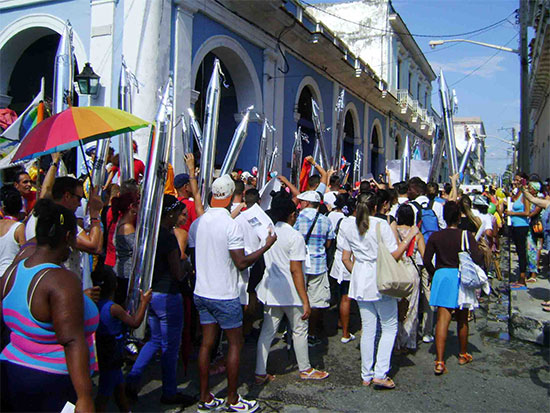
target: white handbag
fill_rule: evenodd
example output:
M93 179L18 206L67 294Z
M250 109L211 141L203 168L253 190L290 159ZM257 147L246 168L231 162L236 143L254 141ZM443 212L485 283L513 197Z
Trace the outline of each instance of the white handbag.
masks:
M378 246L377 265L377 285L378 291L382 294L397 298L401 298L409 296L413 290L414 282L414 276L401 261L396 261L382 240L380 230L380 224L378 224L376 229Z

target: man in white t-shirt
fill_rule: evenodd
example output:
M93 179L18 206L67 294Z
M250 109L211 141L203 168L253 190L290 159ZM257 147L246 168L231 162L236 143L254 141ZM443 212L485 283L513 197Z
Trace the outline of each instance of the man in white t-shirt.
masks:
M269 234L264 246L249 255L245 255L243 233L238 224L231 218L229 210L235 189L235 183L229 175L223 175L212 183L212 197L209 210L201 216L191 234L195 238L189 243L195 247L196 276L196 284L194 292L194 301L199 314L203 337L199 354L200 396L198 411L218 410L223 407L223 400L215 397L209 391L209 373L210 355L220 327L224 330L229 344L226 366L228 379L227 396L225 404L226 411L254 412L259 406L259 402L245 400L237 394L238 375L240 356L243 341L242 326L242 312L238 288L239 271L246 269L259 259L276 241L276 235Z
M335 201L340 189L340 177L336 174L330 175L329 185L330 183L329 191L325 193L323 197L323 201L327 206L328 210L333 210Z

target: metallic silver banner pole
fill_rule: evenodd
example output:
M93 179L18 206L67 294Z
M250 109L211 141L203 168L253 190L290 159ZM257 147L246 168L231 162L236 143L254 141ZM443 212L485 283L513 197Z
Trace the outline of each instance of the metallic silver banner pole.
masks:
M453 103L450 98L449 91L444 78L443 71L440 71L439 84L440 82L440 94L441 104L443 111L443 118L445 130L446 148L447 157L449 164L449 171L450 175L455 175L458 171L458 164L455 139L454 135L453 114Z
M321 127L320 115L320 111L319 107L312 97L312 118L316 135L317 141L319 145L321 165L324 169L328 169L330 166L329 160L326 150L322 132Z
M92 186L98 188L98 194L101 194L103 190L103 186L105 182L106 169L106 165L109 149L110 139L102 139L97 141L95 159L93 166L92 173Z
M299 182L302 165L303 152L302 143L301 128L300 125L295 133L295 138L292 149L290 182L299 189Z
M193 152L188 121L184 113L181 113L182 142L183 152L185 154L191 153ZM188 174L189 172L187 166L184 161L184 169Z
M133 148L132 134L129 132L119 136L119 158L120 178L120 182L124 182L135 177L134 169ZM132 112L131 97L131 86L128 77L127 67L123 57L120 76L119 89L119 99L118 104L120 109L130 113Z
M189 125L192 131L195 138L195 141L198 147L200 153L202 154L203 148L203 136L201 128L199 124L196 119L194 112L191 108L188 109L189 121Z
M355 153L355 157L353 167L353 182L354 184L359 181L360 181L361 177L360 178L361 173L361 169L362 155L361 151L358 148Z
M428 182L434 182L439 183L439 175L441 164L442 157L445 145L444 138L440 136L440 130L439 126L437 126L434 134L435 144L432 155L432 160L428 177Z
M267 119L264 118L263 123L257 159L258 159L257 172L256 188L260 191L266 183L267 179L267 166L266 161L268 157L267 148L269 127Z
M68 108L70 99L72 99L73 83L73 53L72 40L73 32L71 24L68 20L64 27L58 46L55 58L54 74L53 97L52 107L54 115Z
M278 156L278 146L279 145L275 144L274 148L270 156L268 166L268 173L269 173L273 172L274 164L275 164L275 160Z
M344 114L345 104L345 91L343 88L339 96L335 109L337 114L336 135L336 146L335 153L333 159L332 166L335 171L340 171L340 164L342 156L344 135L345 113Z
M403 182L407 180L409 178L410 174L410 159L411 161L410 146L409 137L407 134L406 137L405 144L401 160L401 181Z
M460 174L460 178L462 181L464 172L471 154L475 149L476 145L476 141L475 136L474 136L467 130L466 132L469 137L469 139L463 155L461 161L458 172Z
M313 153L312 158L313 156L314 161L324 168L320 153L319 141L316 139L315 141ZM316 168L312 167L310 171L310 176L312 176L317 173L317 172Z
M168 165L168 159L171 146L173 109L173 87L172 78L170 77L165 87L156 118L156 124L152 131L145 172L135 240L136 251L133 255L131 276L128 287L127 309L133 315L139 306L140 290L147 291L151 286L159 232L164 190Z
M238 126L235 131L231 142L225 158L221 168L220 175L221 176L232 172L234 168L243 146L247 136L248 127L250 112L255 106L251 106L246 109L246 112Z
M211 185L213 180L218 128L220 99L221 97L221 90L220 77L222 73L219 59L215 58L213 70L206 94L206 103L204 133L203 148L201 160L199 183L202 189L201 196L205 207L208 203L208 196L211 190Z

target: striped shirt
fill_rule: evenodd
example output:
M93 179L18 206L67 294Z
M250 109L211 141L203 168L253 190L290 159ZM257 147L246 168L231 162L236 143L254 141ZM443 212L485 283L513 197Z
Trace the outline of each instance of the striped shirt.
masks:
M52 322L41 322L32 316L27 298L30 285L35 275L44 269L61 267L53 264L42 264L28 268L24 265L26 259L19 263L16 271L11 276L16 277L12 287L2 302L2 312L5 324L11 329L10 342L4 349L0 355L0 359L45 372L60 374L68 374L64 348L58 343ZM97 364L94 346L94 334L99 321L99 314L96 306L90 298L84 295L84 325L85 335L90 354L90 370L97 370Z
M324 215L320 214L314 227L308 242L307 243L307 248L310 256L311 266L305 268L305 274L317 275L327 271L326 253L325 244L327 240L333 240L335 237L333 227L330 220ZM298 215L294 228L305 238L309 230L313 223L317 210L313 208L306 208Z

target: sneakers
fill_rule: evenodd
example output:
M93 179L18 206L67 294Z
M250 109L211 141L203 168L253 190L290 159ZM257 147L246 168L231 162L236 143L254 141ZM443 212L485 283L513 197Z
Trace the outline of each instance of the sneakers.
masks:
M347 337L341 337L341 343L347 344L348 343L356 339L356 337L352 334L350 332L350 336L346 338Z
M233 404L226 404L224 411L229 412L255 412L259 407L259 402L255 400L245 400L239 395L237 403Z
M224 404L224 400L219 398L217 398L212 394L211 393L212 400L209 402L199 402L197 408L197 412L206 412L217 411L221 410ZM244 411L246 410L241 410Z
M315 336L310 336L312 335L308 336L308 346L310 347L314 347L319 345L323 343L322 342L321 339L320 339Z
M428 334L429 335L424 335L422 339L423 342L426 343L430 343L434 341L434 337L433 336Z

